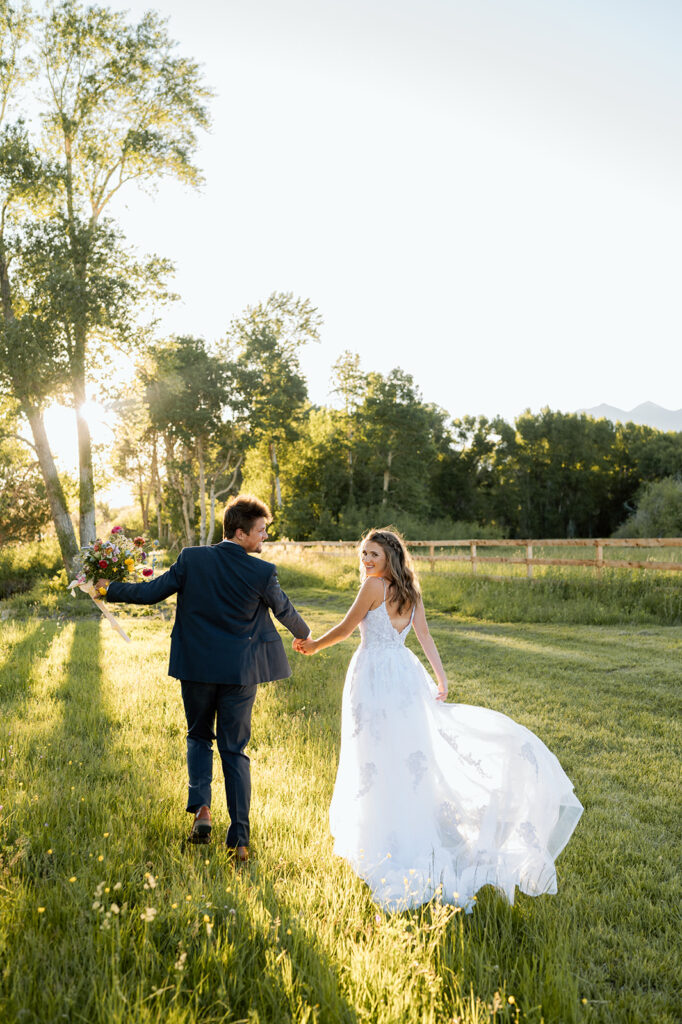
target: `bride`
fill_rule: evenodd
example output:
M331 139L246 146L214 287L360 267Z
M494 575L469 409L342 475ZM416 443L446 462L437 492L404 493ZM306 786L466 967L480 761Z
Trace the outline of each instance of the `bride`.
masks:
M449 684L429 628L410 555L398 534L388 529L369 531L360 546L362 589L343 620L317 640L294 640L295 649L310 656L349 637L358 624L362 640L349 665L343 694L340 760L329 818L336 851L370 887L374 901L391 912L419 905L435 897L471 911L476 891L488 883L500 889L513 904L515 888L532 895L557 892L554 861L572 834L583 809L557 759L537 736L505 715L489 709L462 704L444 704ZM405 642L412 627L437 679L437 687Z

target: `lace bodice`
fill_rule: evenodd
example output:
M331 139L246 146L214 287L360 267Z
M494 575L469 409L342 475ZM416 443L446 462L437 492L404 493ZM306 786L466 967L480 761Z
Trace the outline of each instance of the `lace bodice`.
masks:
M413 621L414 615L414 607L409 621L402 631L398 631L391 622L384 599L381 605L367 612L366 616L360 623L359 627L361 635L361 646L365 647L386 646L403 646Z

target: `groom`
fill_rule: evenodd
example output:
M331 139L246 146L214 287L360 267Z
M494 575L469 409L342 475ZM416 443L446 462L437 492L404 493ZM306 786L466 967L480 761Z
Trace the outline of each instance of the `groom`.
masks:
M308 638L310 630L280 587L274 564L248 556L261 552L272 516L266 504L249 495L239 495L229 501L224 514L224 541L214 546L185 547L169 570L151 582L135 584L114 581L108 584L107 601L152 604L178 593L175 622L171 634L169 675L180 679L187 724L187 761L189 780L188 811L195 814L189 842L204 843L210 840L211 820L212 743L215 737L222 762L230 824L225 843L242 862L248 860L250 797L251 793L249 757L243 752L250 738L252 710L259 682L290 677L291 671L282 643L267 609L298 639ZM96 587L107 587L107 581L99 580Z

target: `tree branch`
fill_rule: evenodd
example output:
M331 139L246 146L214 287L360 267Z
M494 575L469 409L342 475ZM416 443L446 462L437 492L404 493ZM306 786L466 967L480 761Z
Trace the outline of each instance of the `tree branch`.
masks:
M0 440L7 439L14 439L22 442L32 448L37 455L38 453L37 446L26 438L21 435L13 433L5 432L0 432Z

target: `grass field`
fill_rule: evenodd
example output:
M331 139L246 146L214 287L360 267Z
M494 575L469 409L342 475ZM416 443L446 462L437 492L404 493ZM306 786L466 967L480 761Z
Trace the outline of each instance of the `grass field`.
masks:
M3 1022L280 1022L546 1022L671 1023L679 1020L680 906L679 688L682 627L662 625L635 603L612 625L575 624L586 598L549 591L534 605L543 622L494 620L495 597L479 595L485 615L455 606L465 599L442 575L423 578L431 625L451 679L451 700L495 707L533 729L558 755L586 809L558 864L559 892L556 897L519 897L512 908L491 890L484 890L471 917L436 905L397 915L379 913L352 872L332 854L326 816L335 776L343 676L355 639L312 659L295 659L293 680L262 686L253 716L253 861L236 871L220 844L226 816L222 785L216 784L214 844L207 848L186 848L184 725L177 683L166 677L169 622L160 616L129 619L133 642L126 646L105 624L93 619L40 618L21 605L0 627L0 1016ZM317 633L346 609L357 583L353 566L291 565L283 567L282 582Z

